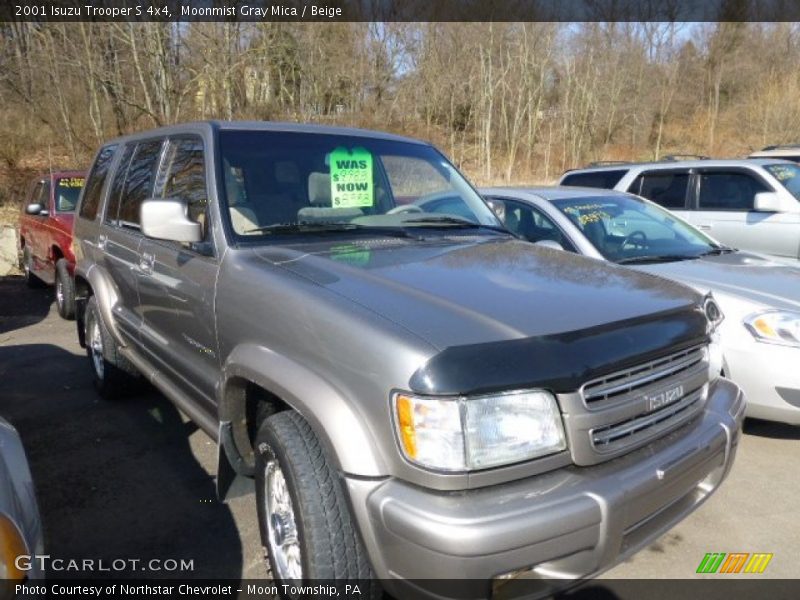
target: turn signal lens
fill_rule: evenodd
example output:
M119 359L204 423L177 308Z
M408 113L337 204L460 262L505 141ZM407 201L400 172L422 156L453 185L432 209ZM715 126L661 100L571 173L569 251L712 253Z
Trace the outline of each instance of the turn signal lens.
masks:
M3 515L0 515L0 579L15 580L24 580L26 573L17 568L16 563L18 557L27 554L26 545L19 530L13 522Z

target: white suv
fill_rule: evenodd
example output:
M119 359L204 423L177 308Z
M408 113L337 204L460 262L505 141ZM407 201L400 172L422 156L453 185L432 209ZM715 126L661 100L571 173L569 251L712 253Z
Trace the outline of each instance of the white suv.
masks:
M800 165L781 159L757 159L707 160L625 164L569 170L562 177L558 185L611 189L633 193L651 200L672 211L721 242L742 249L762 253L794 262L800 259Z
M787 144L785 145L770 145L763 148L762 150L751 153L748 157L749 159L762 158L779 159L788 160L796 163L800 163L800 144Z

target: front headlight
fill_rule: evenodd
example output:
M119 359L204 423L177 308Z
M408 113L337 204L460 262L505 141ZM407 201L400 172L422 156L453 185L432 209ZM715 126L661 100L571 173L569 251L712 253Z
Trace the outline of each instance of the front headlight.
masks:
M408 460L421 466L438 470L457 471L482 469L519 462L561 451L566 448L563 426L557 404L552 394L542 391L523 391L475 397L445 398L423 397L400 393L394 396L396 427L401 449Z
M758 341L788 346L800 347L800 313L776 310L767 310L750 315L744 321L745 326Z

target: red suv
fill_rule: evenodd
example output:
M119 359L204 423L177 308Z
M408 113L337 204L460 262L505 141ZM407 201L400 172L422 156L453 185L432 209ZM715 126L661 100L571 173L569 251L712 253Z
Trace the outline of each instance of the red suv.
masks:
M63 318L74 319L75 307L73 273L75 261L72 248L73 213L85 180L85 171L59 171L37 178L32 182L22 208L19 237L21 261L28 286L35 287L47 284L56 286L56 300L59 313Z

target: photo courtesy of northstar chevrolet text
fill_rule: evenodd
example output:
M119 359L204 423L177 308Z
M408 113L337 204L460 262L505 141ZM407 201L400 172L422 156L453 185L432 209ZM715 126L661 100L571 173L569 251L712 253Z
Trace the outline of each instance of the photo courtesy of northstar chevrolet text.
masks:
M800 481L790 475L800 453L800 106L788 100L798 87L800 10L751 1L700 3L534 2L361 3L49 0L0 6L0 598L177 597L251 599L477 599L687 597L796 598L800 529L795 517Z

